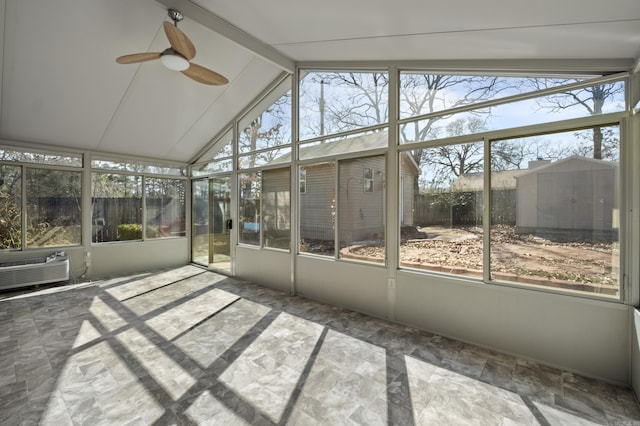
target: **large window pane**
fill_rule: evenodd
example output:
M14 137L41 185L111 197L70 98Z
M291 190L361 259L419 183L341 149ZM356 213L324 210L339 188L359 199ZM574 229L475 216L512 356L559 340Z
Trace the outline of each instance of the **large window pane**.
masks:
M180 236L185 236L185 189L186 181L174 179L152 178L145 178L145 193L146 197L145 201L147 222L145 231L146 238L158 238Z
M379 263L385 263L385 216L384 212L385 182L385 157L382 155L370 157L339 161L339 214L338 219L340 250L339 254L340 258Z
M290 232L291 228L290 213L290 168L285 169L267 170L262 172L263 234L264 247L268 247L289 250L290 246Z
M27 247L48 247L53 246L76 245L81 243L81 172L76 172L41 169L27 169L26 175L27 195Z
M92 219L93 223L92 242L103 242L133 240L142 239L142 177L109 173L92 173Z
M192 181L192 254L191 258L193 262L204 265L209 265L209 255L210 235L209 224L210 212L209 208L210 204L209 187L209 181L205 179L203 180L196 180Z
M308 72L302 79L300 83L300 102L299 106L300 140L310 139L371 126L379 125L388 122L388 75L383 72Z
M336 169L335 162L325 162L300 167L300 174L305 176L305 183L304 192L300 192L299 203L300 207L299 214L300 243L299 248L300 252L329 256L334 256L335 250L336 203L335 183L336 179Z
M92 168L97 169L119 171L125 171L141 173L146 173L162 175L179 176L186 176L186 166L174 164L166 164L158 162L154 162L131 160L121 160L104 157L93 156L91 164Z
M260 245L260 196L261 176L259 172L256 173L245 173L239 175L240 210L239 214L240 218L239 241L241 243L253 245Z
M491 145L492 163L492 210L503 213L492 218L491 246L491 279L564 289L586 293L615 297L619 296L619 127L611 126L496 142Z
M422 115L435 113L488 101L498 100L511 96L532 93L536 91L556 88L585 81L599 76L572 78L526 77L489 76L485 75L454 75L407 72L400 72L400 118L403 119ZM584 101L591 97L600 98L611 98L615 94L620 94L624 103L624 90L620 91L622 83L618 82L580 89L577 97L563 93L555 95L562 105L566 106L579 100Z
M0 160L5 161L12 161L30 163L52 165L76 167L82 167L82 154L62 153L54 153L46 151L41 151L30 149L22 149L14 147L4 147L0 146Z
M289 144L291 143L291 101L290 80L288 80L273 91L239 122L238 152L242 154Z
M401 152L400 157L400 180L399 184L401 229L400 266L476 277L482 277L483 271L482 209L483 193L483 143L478 142Z
M312 159L326 157L334 157L346 154L363 152L368 150L383 149L388 148L388 132L385 130L380 130L344 137L325 139L319 141L306 143L299 146L299 155L301 160Z
M521 93L520 89L526 81L526 78L514 77L455 75L448 75L408 72L402 72L400 76L400 119L443 111Z
M196 164L191 167L191 173L193 177L198 177L212 174L222 172L227 172L233 170L233 161L230 157L229 159L218 160L207 163Z
M21 204L22 184L21 180L22 176L21 167L0 165L0 249L19 249L21 246L21 213L22 209Z
M191 168L191 175L197 177L220 172L231 171L233 168L233 133L230 129L220 138L216 141L212 147L207 150L196 162Z
M233 154L233 132L229 130L222 136L202 155L197 159L196 163L203 163L208 162L214 160L218 160L231 157Z
M409 143L432 140L504 129L571 119L616 112L624 111L626 107L625 98L625 84L620 81L577 89L520 101L445 115L440 115L404 123L400 127L400 143ZM524 84L544 84L538 79L527 79ZM545 83L554 87L551 83Z
M238 167L241 169L253 168L268 165L282 164L291 161L291 146L282 148L248 154L238 157Z

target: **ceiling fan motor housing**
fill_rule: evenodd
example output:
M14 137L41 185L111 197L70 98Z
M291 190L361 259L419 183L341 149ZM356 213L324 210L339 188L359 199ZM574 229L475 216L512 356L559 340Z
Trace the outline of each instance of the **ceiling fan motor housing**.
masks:
M176 24L184 19L184 17L180 12L173 9L169 9L168 11L168 15Z

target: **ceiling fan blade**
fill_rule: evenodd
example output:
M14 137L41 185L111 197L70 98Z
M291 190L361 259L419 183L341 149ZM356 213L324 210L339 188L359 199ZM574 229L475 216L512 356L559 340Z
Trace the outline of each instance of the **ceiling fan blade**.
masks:
M181 72L188 77L196 81L204 84L213 85L223 85L229 83L228 79L221 75L211 70L196 64L191 63L188 69Z
M160 58L161 54L160 52L150 52L148 53L142 53L132 54L121 56L116 59L116 62L120 64L127 64L143 62L152 60Z
M183 56L188 60L194 59L196 52L195 47L188 37L180 30L173 24L167 21L164 21L164 30L172 48L177 52Z

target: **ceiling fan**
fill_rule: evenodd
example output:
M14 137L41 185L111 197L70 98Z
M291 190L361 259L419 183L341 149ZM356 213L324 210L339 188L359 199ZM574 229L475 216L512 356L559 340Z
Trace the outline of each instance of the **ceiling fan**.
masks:
M228 79L221 75L207 68L190 62L195 57L196 51L194 45L186 35L177 27L177 23L184 19L183 15L179 12L169 8L168 13L169 17L174 21L173 24L167 21L163 22L164 30L171 47L168 48L161 52L154 52L131 54L118 57L115 61L120 64L125 64L138 63L152 60L159 59L164 66L172 70L181 72L188 77L200 83L211 85L223 85L228 83Z

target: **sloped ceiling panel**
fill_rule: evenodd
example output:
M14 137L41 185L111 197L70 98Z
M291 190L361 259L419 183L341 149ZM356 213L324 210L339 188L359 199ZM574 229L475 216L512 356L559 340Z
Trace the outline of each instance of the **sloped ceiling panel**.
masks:
M419 0L390 1L368 0L307 2L247 0L240 4L223 0L195 0L203 7L213 11L219 16L267 43L297 61L439 59L594 58L610 58L621 52L628 58L636 55L640 44L638 37L638 23L640 19L640 8L637 0L613 0L609 2L577 0L543 0L535 2L524 0L501 0L442 2L426 2Z
M205 119L203 125L209 135L195 140L193 136L185 138L190 129L203 119L206 111L226 93L234 94L238 90L250 90L257 93L270 82L271 75L268 71L277 69L263 62L264 73L254 79L245 86L239 86L236 80L255 57L214 32L186 19L178 26L186 33L196 46L197 52L193 62L219 72L230 80L230 84L221 86L209 86L198 83L177 72L169 71L157 61L146 62L135 66L137 72L112 121L98 147L99 151L114 152L126 151L132 154L187 161L211 138L220 124ZM161 51L169 46L164 33L160 31L151 46L150 51ZM226 104L226 108L233 110L242 106Z
M115 67L114 58L124 50L145 51L158 28L158 24L167 12L154 1L76 1L72 0L40 1L7 0L6 9L2 93L2 108L0 120L0 137L84 148L96 147L129 85L136 69Z
M421 60L426 58L442 60L456 60L463 58L470 60L513 59L544 59L620 58L629 57L640 45L640 20L617 23L601 23L581 25L568 25L540 28L518 28L475 31L472 38L465 32L459 32L404 36L317 42L310 44L288 44L277 46L282 52L296 58L300 61L315 61L319 57L331 58L331 60L370 60L378 55L378 51L385 51L387 60Z

